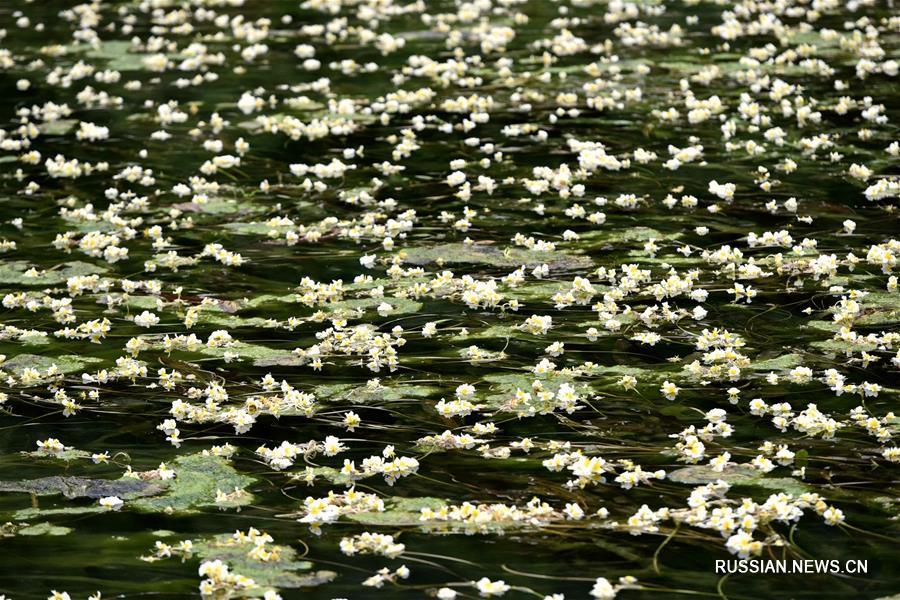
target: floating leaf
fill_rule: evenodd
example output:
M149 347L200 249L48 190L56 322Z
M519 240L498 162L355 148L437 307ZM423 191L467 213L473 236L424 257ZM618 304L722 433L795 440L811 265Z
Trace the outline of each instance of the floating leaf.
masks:
M70 533L74 530L64 526L54 525L48 522L44 522L25 526L16 530L16 535L23 536L41 536L45 535L52 536L63 536Z
M60 460L68 462L77 460L90 459L92 455L87 451L76 449L68 448L64 450L56 452L49 452L41 449L22 453L26 456L41 459L49 459ZM9 490L12 491L19 491L17 490Z
M59 268L44 270L38 269L39 274L35 276L26 276L25 273L32 268L32 265L24 261L5 261L0 264L0 284L13 284L42 286L57 285L65 282L71 277L105 273L107 269L103 267L79 261L72 261Z
M2 369L21 375L25 368L32 368L38 370L42 376L54 365L60 374L66 374L84 371L86 367L104 362L103 360L95 357L83 355L76 355L48 356L23 353L11 358L0 365Z
M57 119L59 120L41 123L38 128L42 135L53 136L63 136L73 131L79 125L79 120L75 119Z
M736 465L727 467L721 472L717 472L707 465L696 465L681 468L667 474L667 479L674 482L695 485L707 484L720 480L735 486L756 487L798 495L811 491L805 483L795 479L786 477L768 477L763 473L747 465Z
M564 270L589 268L593 262L587 257L563 252L558 250L553 252L541 252L518 248L501 249L494 245L453 243L427 247L413 247L404 250L405 262L414 265L423 265L436 263L451 264L475 264L493 267L516 268L522 265L530 267L546 264L552 270Z
M198 454L182 455L175 459L173 468L176 473L176 478L165 481L166 485L165 492L157 496L138 498L127 505L139 511L152 512L167 511L189 512L206 507L237 507L249 504L253 499L252 494L245 489L254 482L254 479L235 470L228 460L217 456ZM217 503L216 498L218 490L231 495L229 500Z
M750 364L750 369L760 371L782 371L791 369L804 364L804 358L798 354L791 353L770 359L754 361Z
M98 47L93 48L85 54L89 58L94 59L98 59L106 61L106 68L119 71L132 71L145 70L144 58L149 55L139 54L132 52L133 46L129 41L113 40L103 41Z
M158 494L167 488L162 482L143 481L129 478L114 480L75 477L53 476L38 479L14 481L0 481L0 492L15 492L28 493L40 496L60 494L68 498L92 498L96 499L109 496L116 496L126 499Z
M436 387L401 383L387 386L381 386L375 387L366 385L358 386L347 384L322 385L317 387L315 391L317 398L334 402L349 402L357 404L373 404L379 402L391 402L407 400L415 400L429 397L439 393L440 389Z
M193 546L193 553L203 560L220 560L226 563L232 571L253 579L259 588L259 596L267 589L275 588L292 589L317 586L332 581L336 576L335 572L322 570L306 573L314 566L311 562L296 559L296 551L287 545L267 544L266 549L278 557L268 561L256 560L247 555L256 547L252 540L238 541L230 534L222 534L209 539L196 541Z
M354 513L348 514L345 518L365 525L378 526L417 526L422 524L420 517L422 508L429 508L436 509L447 505L448 501L438 498L427 497L413 498L405 498L393 497L385 501L385 511Z

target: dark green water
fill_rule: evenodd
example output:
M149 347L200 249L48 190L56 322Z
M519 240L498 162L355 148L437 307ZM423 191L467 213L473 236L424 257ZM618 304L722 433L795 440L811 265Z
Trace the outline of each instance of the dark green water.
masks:
M897 432L899 295L888 271L898 252L897 195L867 200L866 188L899 176L896 142L898 27L895 7L887 2L812 8L808 4L642 2L619 23L614 2L421 3L335 2L333 13L292 2L98 2L91 6L46 0L28 3L0 2L6 60L0 71L0 109L9 146L0 150L0 239L16 243L0 256L4 411L0 425L0 522L10 522L0 543L0 593L15 599L45 598L55 589L73 597L196 596L202 555L147 562L157 540L172 544L257 528L311 562L293 576L259 565L271 580L247 593L277 589L284 598L424 598L445 585L473 598L483 576L514 586L505 596L587 598L596 578L637 577L619 598L882 598L899 592L897 464L884 455ZM866 559L866 575L718 575L714 561L733 558L720 532L667 518L639 536L623 524L641 508L683 510L692 489L717 478L706 463L730 452L728 500L762 503L778 491L816 494L845 515L842 525L830 525L810 506L797 521L760 524L761 559ZM215 481L166 512L175 484L145 476L160 489L105 511L94 492L36 495L21 490L26 480L59 476L119 480L125 471L150 472L166 461L182 488L203 479L174 460L228 443L237 449L231 460L209 459L232 477L244 475L242 506L215 507ZM305 498L345 492L344 479L301 481L306 466L335 468L381 454L387 444L420 466L391 486L378 474L358 481L355 490L384 497L389 514L362 523L344 516L315 534L297 520ZM180 447L158 429L177 399L201 407L211 383L228 390L213 412L226 413L284 393L259 384L265 375L316 398L312 415L261 413L242 435L216 415L179 421ZM538 495L556 515L538 523L501 523L484 531L418 522L416 513L397 516L397 501L524 505ZM368 324L394 339L397 369L366 367L368 348L353 356L323 351L321 371L291 353L320 343L333 318L341 329ZM685 472L672 436L691 426L702 430L712 409L725 409L733 434L709 439L697 471ZM553 391L570 382L581 397L578 410L524 415L509 404L518 388L532 393L535 379ZM565 444L615 465L605 482L566 487L574 473L543 466ZM692 376L686 366L705 359L697 339L718 327L742 338L720 375ZM337 435L348 449L330 458L320 450L275 471L256 449L323 440ZM339 541L365 531L390 534L407 548L400 558L344 555ZM162 337L195 334L202 341L223 329L237 342L225 348L165 351ZM446 418L434 408L464 383L475 386L476 414ZM579 151L569 140L601 143L623 168L579 168ZM794 460L766 472L747 470L765 442L789 447ZM291 174L290 164L328 164L334 159L356 166L335 178ZM56 176L46 161L56 157L109 166L74 178ZM833 438L804 428L800 413L813 403L839 427ZM420 440L447 430L480 438L468 449L442 450ZM627 489L614 480L626 468L619 460L668 475ZM342 296L304 304L304 277L326 285L343 279ZM750 409L755 399L792 405L783 430ZM104 318L110 329L99 343L55 333ZM116 375L117 361L136 336L146 344L134 357L148 371ZM237 166L203 174L202 165L217 155L235 155L239 138L251 144ZM709 297L655 292L671 271ZM588 278L595 291L584 303L557 301L577 277ZM256 119L265 115L301 124L298 137L264 131ZM722 108L692 124L687 87L699 101L718 97ZM494 281L498 306L467 303L464 291ZM384 566L412 574L378 589L360 584ZM676 148L703 145L702 156L673 170L664 166ZM245 263L230 267L203 253L209 243L241 255ZM785 230L792 239L781 247L748 242L748 235ZM384 57L364 29L407 40ZM565 163L570 170L535 195L529 182ZM552 330L539 336L520 328L531 315L552 316ZM640 25L655 25L669 37L631 39L623 24ZM343 73L329 64L349 59L378 65L372 73ZM466 173L472 195L461 199L446 178L455 170ZM74 449L63 458L34 451L48 437ZM859 297L859 310L835 324L836 305L847 296ZM516 234L556 244L551 253L515 246ZM515 29L503 52L490 48L490 28ZM108 128L108 140L79 139L80 122ZM307 571L333 571L326 584L295 587ZM305 70L296 45L313 45L320 69ZM744 34L726 42L716 29L725 20L742 24ZM725 246L742 250L731 271L714 257ZM710 181L735 184L733 199L717 198L708 187ZM260 99L261 108L247 115L237 105L245 91ZM868 432L850 412L859 405L877 422ZM750 303L729 291L736 281L757 291ZM161 386L159 369L184 375L169 391ZM569 520L559 512L571 502L585 510L585 519ZM546 356L556 364L556 374L529 373ZM203 306L189 330L184 317L208 297L221 303ZM400 111L385 107L399 89L410 93ZM625 281L623 264L648 271L633 284ZM135 164L153 174L133 180L118 175ZM829 368L855 389L830 390ZM150 328L133 323L146 310L160 317ZM81 292L72 278L92 274L99 280ZM60 389L82 407L66 417ZM866 182L849 174L853 163L872 169ZM665 380L681 388L673 402L660 393ZM145 59L162 53L169 66L159 73ZM363 420L352 433L342 423L348 410ZM456 275L449 288L433 283L445 268ZM268 49L252 60L240 53L255 43ZM639 147L658 156L642 165L633 154ZM473 425L490 421L498 431L472 434ZM473 344L488 354L478 362L464 354ZM127 257L110 262L109 248L128 248ZM526 265L519 286L502 278ZM483 108L453 106L476 94ZM51 102L72 109L53 122ZM653 346L634 339L649 332L662 336ZM708 82L697 75L713 65L720 74ZM165 266L168 251L182 259L177 270ZM108 451L111 462L97 465L90 454ZM863 79L858 74L861 59L876 65ZM334 40L309 26L332 24ZM802 365L813 370L808 380L790 373ZM103 368L114 376L104 383L90 378ZM565 345L559 357L544 350L555 341ZM167 123L163 104L184 115ZM620 385L623 374L637 378L636 389ZM454 228L468 206L470 227ZM816 260L835 254L833 272ZM71 322L58 309L71 297ZM863 393L863 383L880 385L877 395ZM673 106L680 115L672 121L659 115ZM783 144L764 134L780 126ZM853 345L849 332L874 338ZM350 116L328 101L352 104ZM477 177L494 178L492 194ZM375 376L384 388L365 391ZM583 218L599 210L603 223ZM375 255L371 270L359 258Z

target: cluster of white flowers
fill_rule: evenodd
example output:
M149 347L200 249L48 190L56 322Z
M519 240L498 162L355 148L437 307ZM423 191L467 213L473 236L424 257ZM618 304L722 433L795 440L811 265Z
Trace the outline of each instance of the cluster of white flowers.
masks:
M398 558L405 550L405 545L400 543L395 542L393 536L377 533L365 532L354 536L342 538L340 542L340 549L343 554L350 556L361 554L373 554L387 557L388 558Z

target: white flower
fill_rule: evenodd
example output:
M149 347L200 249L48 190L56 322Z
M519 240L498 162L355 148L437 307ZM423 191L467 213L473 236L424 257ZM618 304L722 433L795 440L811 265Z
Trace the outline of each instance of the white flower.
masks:
M458 171L453 171L446 179L447 184L452 187L456 187L460 185L466 181L466 176L464 172Z
M250 114L256 110L262 105L261 101L249 92L244 92L237 103L237 107L245 114Z
M148 328L157 325L160 321L159 317L155 314L148 311L143 311L141 314L134 317L134 322L137 326Z
M590 594L594 598L600 600L613 600L618 592L607 579L603 577L596 578L596 580Z
M680 390L675 384L666 380L662 385L660 389L661 393L669 400L674 400L677 396Z
M99 499L99 505L110 510L117 510L121 508L124 503L119 497L115 496L107 496Z
M844 515L842 511L835 507L831 506L824 511L823 515L826 524L832 526L840 524L844 521Z
M717 181L713 180L709 182L708 188L709 192L724 200L732 200L737 187L732 183L719 184Z
M483 577L475 584L479 592L482 597L492 597L504 595L511 587L502 580L492 581L486 577Z

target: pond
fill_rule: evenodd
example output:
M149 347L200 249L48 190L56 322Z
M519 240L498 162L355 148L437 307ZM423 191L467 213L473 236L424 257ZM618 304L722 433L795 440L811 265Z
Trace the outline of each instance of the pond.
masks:
M17 600L98 598L478 598L891 598L900 593L898 562L900 342L898 256L900 19L892 2L648 0L151 0L75 2L0 2L0 297L0 549L0 596Z

